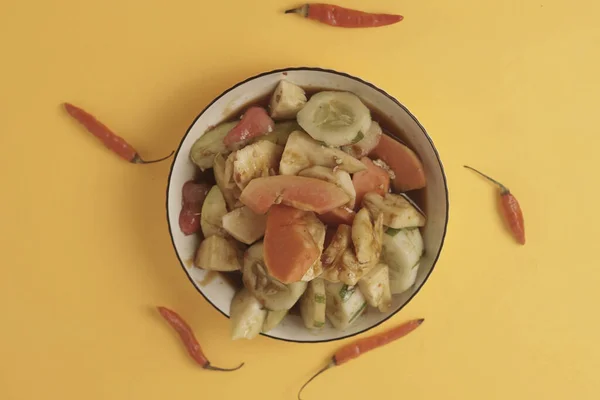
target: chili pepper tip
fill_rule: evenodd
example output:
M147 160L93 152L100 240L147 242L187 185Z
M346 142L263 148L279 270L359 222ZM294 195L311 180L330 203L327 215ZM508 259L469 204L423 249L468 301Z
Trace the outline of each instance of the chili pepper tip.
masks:
M136 164L148 164L155 163L166 160L172 156L173 156L174 152L173 150L170 154L164 157L158 159L152 160L147 160L149 161L144 160L136 153L134 157L130 162Z
M219 371L225 371L227 372L234 371L238 370L243 367L245 363L243 361L239 366L232 368L222 368L213 366L209 363L206 364L203 368L208 370Z

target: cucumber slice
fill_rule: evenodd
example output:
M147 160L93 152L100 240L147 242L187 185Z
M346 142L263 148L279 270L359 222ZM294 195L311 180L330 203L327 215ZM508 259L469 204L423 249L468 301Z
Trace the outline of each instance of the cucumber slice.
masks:
M360 132L358 141L350 145L344 146L341 149L352 156L359 159L363 157L368 156L373 149L378 145L380 140L383 133L381 127L376 121L372 121L371 125L368 131L363 135Z
M396 232L394 236L387 234L383 234L383 242L382 261L387 264L390 269L400 272L409 270L419 262L424 250L422 237L418 228L411 229L404 229Z
M372 216L383 215L383 225L391 228L398 229L418 227L424 226L426 221L425 217L405 196L388 193L384 197L374 192L370 192L365 195L362 203L365 208L367 208Z
M314 94L297 115L298 124L314 139L336 147L352 144L360 133L365 133L369 130L371 123L370 111L357 96L349 92L342 92L325 91Z
M211 188L207 196L201 210L201 226L202 232L205 238L215 235L221 236L225 236L226 233L222 226L222 219L225 214L227 214L227 210L225 200L218 186L216 185Z
M404 269L399 271L389 268L390 289L392 294L400 294L409 289L415 283L420 263L418 263L410 268Z
M190 159L202 170L212 168L214 159L216 154L225 154L229 152L223 141L224 138L237 123L238 122L228 122L219 125L205 132L193 145L190 152Z
M268 274L264 263L263 246L263 242L256 243L247 250L244 256L242 275L244 285L267 309L276 311L285 310L289 310L299 299L306 289L308 283L301 281L288 284L283 284Z
M244 206L233 210L222 217L222 224L224 229L232 236L239 241L246 244L252 244L264 236L266 225L266 215L255 214L248 207Z
M288 310L284 310L274 311L270 310L268 312L262 328L262 332L267 332L273 329L278 326L288 313Z
M317 329L323 327L325 323L326 301L325 282L321 279L318 278L311 281L308 285L307 289L300 300L300 310L305 326L309 329Z
M270 133L261 137L261 140L267 140L281 146L285 146L287 142L288 138L292 132L301 130L301 128L295 119L294 121L288 121L275 123L274 127L273 132Z
M307 100L305 92L302 88L292 83L282 79L277 86L272 96L269 107L270 107L270 114L273 119L290 119L295 118L297 114L304 106Z
M259 334L263 326L267 313L262 307L259 301L246 289L242 289L233 297L230 309L231 329L231 334L232 340L243 339L252 339Z
M241 269L241 257L242 253L241 249L235 241L219 236L215 235L206 238L202 241L198 249L195 260L195 264L198 268L215 271L233 271Z
M365 297L369 305L376 307L382 312L388 311L392 301L390 285L389 270L387 264L378 264L358 282L359 289Z
M339 294L347 292L342 290L345 285L341 283L332 283L328 282L325 286L326 292L326 315L329 320L337 329L342 330L347 329L362 313L365 309L367 304L366 300L360 290L353 290L350 296L344 302Z

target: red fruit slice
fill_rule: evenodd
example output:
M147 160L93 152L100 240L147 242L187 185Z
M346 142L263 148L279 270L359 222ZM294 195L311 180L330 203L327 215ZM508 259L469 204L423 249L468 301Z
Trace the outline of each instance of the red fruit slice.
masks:
M319 214L325 213L343 205L349 201L348 195L336 185L328 182L313 178L285 175L258 178L251 180L241 193L240 201L257 214L265 214L273 204L279 204L288 205L304 211L313 211Z
M328 226L336 226L342 224L348 225L352 225L352 223L356 214L354 211L346 207L340 207L321 215L318 215L318 217L322 222Z
M266 229L264 239L264 260L269 274L283 283L290 283L299 281L319 257L320 251L308 229L305 217L309 212L282 205L276 205L271 207L267 216Z
M186 235L194 234L200 230L200 216L203 204L207 194L211 187L210 185L204 184L199 184L192 181L187 181L182 188L182 208L179 217L179 225L182 232Z
M377 147L372 151L371 156L374 160L378 158L385 162L391 168L395 175L394 179L392 179L392 186L396 191L403 192L422 188L426 186L426 179L423 166L417 155L410 149L401 143L386 135L383 135Z
M260 107L251 107L246 111L237 125L232 129L228 133L223 140L224 144L229 147L236 144L236 143L245 142L251 139L264 135L273 131L274 123L266 111L266 110Z
M367 168L366 170L355 173L352 180L356 193L356 205L357 209L361 207L363 196L370 192L375 192L383 196L388 192L390 184L390 177L388 172L384 169L374 164L372 160L364 156L361 161Z

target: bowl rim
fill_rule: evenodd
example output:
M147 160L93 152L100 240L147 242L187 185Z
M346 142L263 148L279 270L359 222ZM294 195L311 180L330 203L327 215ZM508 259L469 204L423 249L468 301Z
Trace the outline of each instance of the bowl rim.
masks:
M166 214L168 227L172 245L181 267L193 287L200 293L209 304L224 316L229 319L228 315L213 303L194 283L192 278L187 272L185 264L178 253L169 217L169 194L174 166L184 141L199 118L217 101L231 91L255 79L268 75L293 71L311 71L335 74L357 81L379 92L388 98L405 111L421 130L431 147L434 153L440 168L446 198L445 211L445 217L440 246L438 251L434 258L432 266L421 284L402 306L377 323L357 332L334 338L318 340L303 340L282 338L262 332L259 334L269 338L286 342L299 343L323 343L341 340L356 336L366 332L382 324L387 321L403 309L420 292L432 273L440 257L444 245L449 218L449 193L445 171L439 154L431 138L424 127L410 111L399 101L393 96L371 83L353 75L335 70L317 67L290 67L281 68L257 74L235 84L224 91L210 102L194 119L181 139L171 163L167 184L166 197Z

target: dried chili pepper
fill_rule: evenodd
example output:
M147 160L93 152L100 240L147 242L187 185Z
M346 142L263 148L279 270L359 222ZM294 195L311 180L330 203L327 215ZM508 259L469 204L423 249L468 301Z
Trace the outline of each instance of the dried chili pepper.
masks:
M144 164L153 163L165 160L172 156L175 152L171 152L168 156L159 159L146 161L142 159L134 148L122 138L115 133L95 118L95 117L84 110L69 103L64 103L65 109L71 116L85 127L88 131L101 140L105 146L127 161L136 164Z
M358 357L364 353L382 346L403 337L418 327L423 323L424 319L417 319L409 321L387 331L368 337L360 339L343 347L336 352L332 358L330 363L320 370L307 381L300 389L298 393L298 400L300 400L303 389L313 380L318 376L327 370L333 367L338 366Z
M403 16L391 14L382 14L368 13L328 4L305 4L298 8L286 10L285 14L296 13L306 18L314 20L333 26L349 28L355 28L376 27L394 24L403 20Z
M501 208L504 220L508 225L513 235L519 244L524 245L526 241L525 236L524 220L521 208L517 200L507 187L492 178L473 168L465 165L464 167L477 173L498 186L500 191Z
M164 307L159 306L157 308L162 317L171 325L179 335L186 347L188 352L197 363L205 369L219 371L234 371L239 369L245 364L243 363L236 367L229 369L212 366L205 356L193 332L188 324L175 312Z

